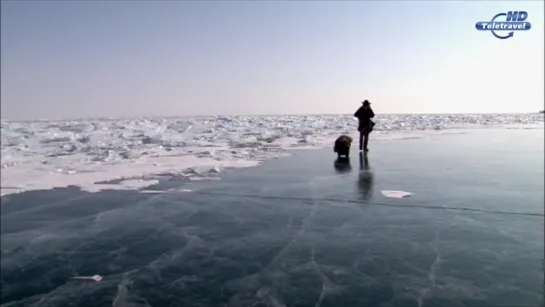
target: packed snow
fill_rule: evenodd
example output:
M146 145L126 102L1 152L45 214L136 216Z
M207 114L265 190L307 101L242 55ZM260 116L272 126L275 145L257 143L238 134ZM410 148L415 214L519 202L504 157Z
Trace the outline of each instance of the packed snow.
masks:
M187 180L201 180L207 178L217 178L225 169L256 166L264 161L286 155L290 149L305 149L332 146L334 139L341 134L356 135L356 119L349 115L295 115L291 116L219 116L192 118L177 118L107 119L52 121L45 120L29 122L1 121L1 195L31 190L51 189L57 187L78 186L88 191L98 191L105 188L140 189L158 183L161 179L180 178ZM373 139L392 140L402 138L422 137L428 134L447 133L463 129L480 127L543 128L543 114L502 114L498 115L385 115L377 116Z
M413 193L402 191L383 190L381 192L385 197L392 198L402 198L410 196Z

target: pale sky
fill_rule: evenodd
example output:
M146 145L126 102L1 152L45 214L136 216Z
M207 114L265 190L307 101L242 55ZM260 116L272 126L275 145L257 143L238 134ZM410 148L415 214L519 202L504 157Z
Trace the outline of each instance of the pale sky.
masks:
M544 108L544 1L461 1L451 2L429 1L353 1L208 1L1 1L1 116L10 119L211 115L234 114L287 114L353 113L363 99L370 99L376 113L473 113L536 112ZM490 20L495 14L510 10L525 10L533 28L528 32L515 32L513 39L499 40L490 33L475 30L475 22Z

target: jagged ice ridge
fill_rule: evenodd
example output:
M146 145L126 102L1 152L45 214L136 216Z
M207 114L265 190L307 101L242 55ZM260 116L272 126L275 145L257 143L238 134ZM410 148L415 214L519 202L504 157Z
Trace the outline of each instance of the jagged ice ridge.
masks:
M105 188L117 188L134 189L151 185L161 179L177 177L191 180L214 178L226 168L249 167L270 159L285 155L287 150L299 148L317 148L331 145L336 137L341 134L356 135L356 119L349 115L292 115L288 116L218 116L187 118L99 119L89 120L49 121L45 120L29 122L1 121L1 135L2 195L24 191L75 185L89 191L95 191ZM470 128L497 127L528 128L543 128L544 114L483 114L479 115L378 115L375 120L377 124L372 139L389 139L421 137L431 133L448 133Z

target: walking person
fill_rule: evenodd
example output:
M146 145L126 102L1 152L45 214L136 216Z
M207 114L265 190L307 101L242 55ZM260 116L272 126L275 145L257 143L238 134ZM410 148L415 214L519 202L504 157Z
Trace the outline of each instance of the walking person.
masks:
M359 135L359 150L365 153L369 152L368 147L369 133L372 131L375 124L371 119L374 118L375 115L372 109L368 100L364 100L361 107L353 114L359 121L358 127Z

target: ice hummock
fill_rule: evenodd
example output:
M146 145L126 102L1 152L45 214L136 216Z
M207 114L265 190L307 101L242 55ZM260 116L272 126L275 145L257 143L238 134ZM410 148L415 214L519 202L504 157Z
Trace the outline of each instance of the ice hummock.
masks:
M89 191L97 191L103 188L138 189L155 184L162 178L179 177L199 179L216 178L226 169L255 166L264 161L284 155L288 149L317 148L331 145L339 134L355 134L356 120L350 115L290 115L286 116L217 116L194 118L164 118L72 120L68 121L37 121L31 122L1 121L1 195L25 191L75 185ZM457 129L502 126L543 128L544 117L539 114L485 114L479 115L378 115L373 139L390 139L419 137L431 133L448 133ZM116 184L99 184L117 179Z

